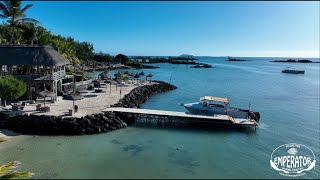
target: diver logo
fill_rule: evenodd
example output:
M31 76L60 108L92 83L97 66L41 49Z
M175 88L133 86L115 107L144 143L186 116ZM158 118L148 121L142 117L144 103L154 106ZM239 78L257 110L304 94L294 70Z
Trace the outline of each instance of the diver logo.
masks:
M288 143L290 144L285 144L278 147L272 152L270 162L271 167L277 171L282 175L294 177L295 176L301 176L305 174L305 172L310 170L314 168L316 163L315 156L312 150L306 146L300 144L292 143Z

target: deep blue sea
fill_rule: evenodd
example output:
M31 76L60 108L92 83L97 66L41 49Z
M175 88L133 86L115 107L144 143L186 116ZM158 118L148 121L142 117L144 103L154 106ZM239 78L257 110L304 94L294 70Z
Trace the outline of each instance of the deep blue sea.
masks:
M299 63L281 63L269 62L272 60L285 58L245 58L252 61L240 62L227 62L224 57L202 57L198 61L210 64L216 67L207 69L193 68L189 65L155 64L159 69L144 69L145 74L153 73L155 79L169 82L177 86L176 90L155 95L142 105L142 108L179 111L186 111L179 103L197 102L200 97L205 95L225 97L229 98L232 106L246 108L251 102L251 110L257 111L261 113L260 126L256 131L225 130L175 127L150 127L137 124L129 127L104 134L83 136L35 136L13 145L0 149L0 164L13 160L22 161L21 170L35 172L35 178L287 178L271 168L269 161L272 151L282 144L291 143L297 143L309 147L315 154L317 160L316 167L299 178L320 178L320 148L319 93L320 89L319 80L320 63L303 64ZM305 74L285 74L280 71L289 66L305 70ZM138 73L142 70L132 70ZM310 59L316 61L320 59Z

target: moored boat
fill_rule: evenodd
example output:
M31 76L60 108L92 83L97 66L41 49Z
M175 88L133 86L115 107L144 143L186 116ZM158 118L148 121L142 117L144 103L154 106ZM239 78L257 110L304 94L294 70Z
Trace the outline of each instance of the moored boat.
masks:
M209 96L205 96L200 98L199 102L189 103L183 104L183 105L189 112L194 114L209 115L215 115L217 114L228 115L234 118L238 118L249 119L247 118L253 119L258 122L260 118L260 113L258 112L254 112L246 109L242 109L233 107L230 107L229 99L225 98Z
M282 73L286 73L297 74L304 74L305 72L305 70L299 70L292 68L287 67L286 69L282 70Z

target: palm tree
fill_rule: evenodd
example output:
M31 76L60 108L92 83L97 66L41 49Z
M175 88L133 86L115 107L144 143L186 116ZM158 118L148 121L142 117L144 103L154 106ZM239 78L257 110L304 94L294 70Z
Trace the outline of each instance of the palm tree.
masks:
M2 2L0 2L0 13L1 11L0 18L2 18L7 19L7 23L8 22L12 32L11 31L10 45L13 41L14 37L14 29L20 26L23 22L27 22L35 24L39 22L39 21L33 18L30 18L26 17L25 13L26 11L27 10L33 6L32 4L29 4L22 8L21 6L22 2L21 0L6 0Z

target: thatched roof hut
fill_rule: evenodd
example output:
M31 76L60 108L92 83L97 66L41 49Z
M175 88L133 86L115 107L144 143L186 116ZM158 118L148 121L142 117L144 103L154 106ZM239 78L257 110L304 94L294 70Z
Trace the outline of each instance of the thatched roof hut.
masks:
M134 78L140 78L140 75L138 73L134 75Z
M48 66L60 66L70 64L70 62L65 58L51 46L28 45L18 45L0 44L0 65L24 65L35 66L39 65Z
M151 73L146 76L147 77L153 77L153 73L152 75Z
M145 74L142 70L139 74L140 76L144 76Z

